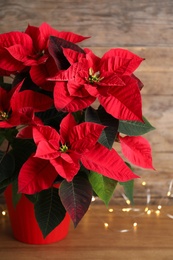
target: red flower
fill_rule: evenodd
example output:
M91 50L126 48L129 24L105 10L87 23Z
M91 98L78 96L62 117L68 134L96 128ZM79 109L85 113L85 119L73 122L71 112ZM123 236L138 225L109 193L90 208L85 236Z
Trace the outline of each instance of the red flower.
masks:
M60 32L54 29L46 23L42 23L39 27L31 26L29 25L23 33L18 31L14 32L5 33L0 35L0 57L1 55L0 71L1 75L6 75L15 74L24 70L30 69L30 75L34 83L41 87L47 89L51 89L51 83L46 83L46 78L54 76L58 69L54 60L48 51L49 37L54 36L62 38L66 40L74 43L79 42L87 38L70 32Z
M9 91L7 91L1 87L0 88L0 128L10 128L16 126L28 124L32 124L33 122L37 121L41 121L34 116L34 112L43 111L49 108L50 108L53 103L53 100L49 97L43 94L30 90L26 90L20 91L23 81L14 87Z
M137 120L142 121L141 97L138 79L133 75L133 71L137 68L143 59L131 53L131 52L119 49L112 49L100 58L95 55L89 50L85 49L86 53L84 54L73 51L74 50L64 49L64 54L71 64L68 70L62 71L52 80L63 81L66 83L62 84L56 83L54 91L54 101L57 109L62 109L69 112L75 111L86 108L88 106L97 98L106 111L118 119L125 120Z
M39 126L33 127L33 137L37 146L36 153L26 161L26 162L22 167L19 176L19 192L32 193L38 192L45 187L41 185L38 190L37 180L34 183L34 179L38 179L36 172L38 171L36 164L35 158L41 158L39 159L49 160L56 170L57 174L55 177L54 170L51 178L49 174L49 184L54 182L55 178L59 175L69 181L71 181L78 172L80 168L80 160L87 169L97 171L104 175L117 180L125 181L137 177L126 165L117 153L113 150L109 150L105 147L96 142L97 141L102 131L105 127L98 124L88 122L82 123L78 125L71 114L69 114L61 121L59 134L55 129L48 126ZM40 183L47 183L45 174L39 176Z

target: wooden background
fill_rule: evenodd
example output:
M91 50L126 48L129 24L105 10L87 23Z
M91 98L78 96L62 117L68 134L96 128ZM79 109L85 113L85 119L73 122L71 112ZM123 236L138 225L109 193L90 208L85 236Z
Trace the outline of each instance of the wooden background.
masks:
M173 0L167 0L162 1L158 0L94 0L89 0L85 1L81 0L65 0L61 1L57 0L0 0L0 33L15 30L24 30L28 24L39 26L42 22L46 22L58 30L71 31L87 36L92 36L89 40L83 42L81 46L90 47L97 54L101 56L103 53L111 48L120 47L126 48L143 57L146 59L137 71L136 74L143 82L145 86L142 91L143 103L143 113L149 120L156 129L145 136L151 143L152 148L155 172L146 170L136 169L136 173L140 175L141 179L136 182L135 196L146 196L146 192L141 185L142 180L147 182L147 188L150 189L152 196L161 197L166 195L170 182L173 178Z

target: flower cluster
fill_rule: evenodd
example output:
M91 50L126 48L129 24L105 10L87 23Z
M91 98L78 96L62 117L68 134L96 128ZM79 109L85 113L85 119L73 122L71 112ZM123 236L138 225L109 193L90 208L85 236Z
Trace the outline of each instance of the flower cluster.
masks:
M124 185L138 177L133 171L129 163L139 167L153 169L150 144L142 135L154 129L142 113L141 89L144 85L133 73L144 59L127 50L118 48L108 50L101 58L95 55L91 49L79 47L78 43L88 38L71 32L59 32L45 22L38 27L29 25L24 32L16 31L0 34L0 143L2 148L0 152L0 192L4 191L8 185L13 184L14 193L18 201L22 193L29 197L33 203L41 204L36 210L43 210L42 218L37 220L45 237L61 222L67 211L76 226L86 212L91 202L93 192L108 204L118 182ZM52 203L60 202L53 222L49 215L46 206L51 196ZM123 155L127 159L126 163L114 148L115 143L119 144ZM48 229L44 230L44 222L48 224ZM57 183L61 183L59 187L55 187Z

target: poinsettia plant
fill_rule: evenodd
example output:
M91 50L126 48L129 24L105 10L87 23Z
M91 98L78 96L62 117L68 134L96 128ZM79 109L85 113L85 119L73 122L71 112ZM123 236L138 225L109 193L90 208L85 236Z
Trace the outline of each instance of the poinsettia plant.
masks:
M67 211L76 226L88 210L93 194L101 198L107 205L112 197L117 184L122 184L132 200L133 185L129 185L134 179L140 177L131 169L131 164L141 168L153 169L151 149L149 142L142 135L154 129L143 115L142 108L141 90L143 86L142 82L133 74L144 59L126 49L114 48L107 51L101 58L94 54L91 49L80 47L78 43L89 38L70 32L61 32L54 29L46 22L37 27L29 25L24 32L14 31L0 34L0 142L1 146L0 157L0 192L4 191L8 185L13 185L14 204L18 202L22 194L32 201L34 205L36 218L44 236L48 235L64 218ZM115 150L115 143L121 147L121 154ZM56 214L49 214L52 209ZM61 185L57 188L57 183Z

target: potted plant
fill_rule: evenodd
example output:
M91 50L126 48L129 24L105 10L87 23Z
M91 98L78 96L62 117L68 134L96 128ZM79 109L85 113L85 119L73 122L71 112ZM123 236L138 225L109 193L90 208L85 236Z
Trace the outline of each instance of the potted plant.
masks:
M71 32L61 32L54 29L45 22L37 27L29 25L24 32L15 31L1 34L0 39L0 142L1 146L0 157L0 189L1 193L5 191L7 202L11 201L11 195L15 211L22 200L24 205L29 202L34 212L33 216L43 237L41 244L58 227L63 223L64 219L69 223L69 215L76 227L87 211L91 202L93 192L108 204L118 183L123 184L127 192L132 194L132 186L128 183L139 177L133 171L129 163L139 167L153 169L150 143L142 135L154 129L142 113L142 105L141 90L144 84L133 74L144 59L125 49L117 48L108 50L101 58L95 55L91 49L79 47L78 43L88 38ZM123 156L127 161L123 160L121 156L114 148L115 143L120 145ZM31 230L30 218L27 222ZM28 207L22 211L25 213ZM18 215L16 221L20 221Z

